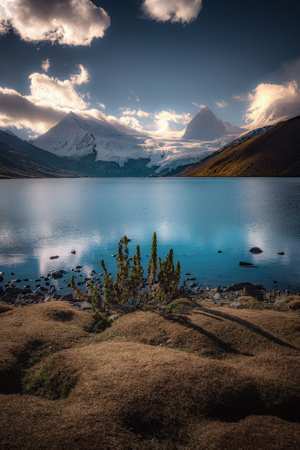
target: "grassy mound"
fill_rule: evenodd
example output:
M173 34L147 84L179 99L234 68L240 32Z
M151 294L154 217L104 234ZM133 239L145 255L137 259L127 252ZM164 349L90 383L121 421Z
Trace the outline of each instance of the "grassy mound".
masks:
M19 392L22 388L22 378L23 372L44 357L62 349L76 345L84 339L90 336L87 331L92 326L93 320L91 316L75 310L68 303L62 302L50 302L45 304L41 304L23 308L11 308L7 311L2 313L0 317L0 352L1 356L0 365L0 392L4 393Z
M37 353L33 351L27 367L22 366L24 392L0 394L1 412L0 446L4 448L71 448L143 449L150 448L169 449L272 448L299 448L300 440L299 415L300 411L299 384L299 313L292 311L288 312L241 310L213 306L204 302L191 311L187 300L174 307L189 307L186 315L169 312L161 315L143 311L120 317L110 328L98 335L89 335L86 330L91 326L91 316L87 313L81 313L60 302L5 312L0 317L1 340L6 353L2 361L19 363L16 354L22 354L22 346L37 340L43 343ZM21 324L26 323L26 332Z

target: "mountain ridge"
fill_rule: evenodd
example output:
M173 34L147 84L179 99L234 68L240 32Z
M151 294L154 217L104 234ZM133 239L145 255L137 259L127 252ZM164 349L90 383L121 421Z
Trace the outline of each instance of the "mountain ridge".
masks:
M300 116L276 124L264 133L251 138L237 145L227 146L221 151L216 152L203 160L188 167L176 176L189 177L202 177L253 176L251 177L260 176L300 176Z

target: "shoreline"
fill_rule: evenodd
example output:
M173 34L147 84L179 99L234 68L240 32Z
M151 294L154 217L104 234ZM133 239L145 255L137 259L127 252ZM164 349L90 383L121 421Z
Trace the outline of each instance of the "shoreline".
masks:
M8 274L4 272L0 272L0 301L12 306L21 307L53 301L66 301L75 308L82 311L87 311L92 310L91 304L81 298L77 298L70 286L70 275L77 275L76 280L76 287L85 292L91 283L98 289L101 295L104 295L102 277L102 273L97 274L94 269L86 278L80 273L84 266L79 265L67 272L64 270L50 271L47 275L32 279L21 279L17 278L15 273L11 272L9 276L10 280L4 281ZM290 296L300 295L300 291L296 289L292 290L287 289L283 290L277 289L274 280L274 289L266 289L263 285L246 281L234 283L228 286L222 286L212 287L207 282L202 285L197 282L197 278L187 274L181 287L182 297L187 297L193 300L205 300L211 302L217 306L229 304L233 308L241 308L245 307L244 302L239 301L240 298L251 299L257 302L256 309L260 309L259 305L267 304L275 309L280 309ZM148 280L144 277L143 288L147 286ZM66 286L59 286L59 280Z

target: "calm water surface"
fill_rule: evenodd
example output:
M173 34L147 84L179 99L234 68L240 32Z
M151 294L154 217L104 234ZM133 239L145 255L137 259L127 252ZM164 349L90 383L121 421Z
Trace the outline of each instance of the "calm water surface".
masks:
M218 285L227 286L235 282L246 281L261 283L267 288L273 288L275 279L279 289L296 290L300 284L300 222L299 218L300 194L300 179L293 178L173 179L68 179L0 180L0 271L5 272L4 282L16 277L33 279L59 269L69 270L77 265L83 265L82 276L88 275L92 269L101 272L99 260L104 258L110 271L114 272L116 261L111 255L116 253L118 239L125 234L133 240L129 245L132 255L136 245L140 243L146 270L146 255L150 254L152 234L156 230L158 237L159 255L163 257L170 248L174 249L175 260L181 261L183 278L188 271L196 277L199 284L209 283L213 287ZM258 268L244 268L239 266L240 261L253 262ZM258 245L264 252L253 256L248 249ZM56 282L57 287L65 286L64 279ZM59 255L58 260L49 260L52 255ZM69 252L73 249L77 250L75 256ZM277 252L285 252L282 257Z

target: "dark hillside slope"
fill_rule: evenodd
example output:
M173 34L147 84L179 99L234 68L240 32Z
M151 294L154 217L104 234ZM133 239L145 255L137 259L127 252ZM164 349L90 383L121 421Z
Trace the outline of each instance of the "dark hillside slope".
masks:
M197 177L241 177L245 176L253 177L258 176L265 177L288 176L300 176L300 116L280 123L270 129L262 135L250 139L236 146L228 148L189 167L176 176Z
M44 177L116 177L139 176L147 176L152 174L156 167L147 168L148 159L129 159L122 168L117 162L111 161L95 161L95 154L88 155L87 157L75 160L60 157L41 149L6 132L0 130L0 178L37 178Z
M76 167L73 162L70 162L38 148L33 145L23 141L22 140L3 131L0 131L0 178L31 177L64 177L77 175Z

